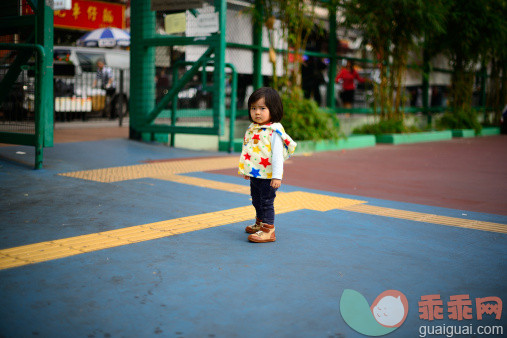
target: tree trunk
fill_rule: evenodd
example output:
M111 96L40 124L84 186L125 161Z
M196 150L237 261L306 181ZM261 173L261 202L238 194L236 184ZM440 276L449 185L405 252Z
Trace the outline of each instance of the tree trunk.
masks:
M399 60L395 64L392 70L396 72L396 85L395 83L396 88L395 105L394 104L395 112L395 119L401 121L403 120L403 113L400 109L402 103L402 99L404 95L404 89L403 82L406 66L406 61L407 57L406 53L401 52L399 56L398 54Z
M496 57L491 60L490 78L488 91L487 102L487 106L492 107L494 111L493 123L497 125L500 121L501 111L503 107L500 107L501 85L501 81L500 66Z
M451 105L454 111L462 111L467 112L471 111L473 90L473 84L474 74L463 67L463 65L458 65L455 69L452 76L451 95Z

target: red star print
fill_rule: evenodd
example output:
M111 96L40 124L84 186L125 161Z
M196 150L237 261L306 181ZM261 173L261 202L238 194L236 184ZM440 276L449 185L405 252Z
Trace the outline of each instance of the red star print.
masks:
M260 140L260 135L259 134L255 134L252 138L254 140Z
M251 158L251 157L247 152L245 155L244 153L245 160L250 160Z
M261 156L261 159L260 164L264 166L265 168L269 165L271 165L271 163L270 163L268 158L262 158Z
M285 142L286 145L288 146L290 143L290 141L286 139Z

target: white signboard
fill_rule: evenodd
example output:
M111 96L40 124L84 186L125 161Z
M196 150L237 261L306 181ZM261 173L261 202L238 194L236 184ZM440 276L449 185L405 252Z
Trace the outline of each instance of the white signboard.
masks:
M219 13L214 11L215 10L214 6L205 6L198 9L197 17L188 11L187 11L186 15L187 19L187 23L186 36L207 36L218 31L219 29Z
M233 43L253 44L252 22L251 17L237 10L227 9L226 41ZM234 64L239 74L253 74L253 51L239 48L226 48L226 62ZM185 47L185 57L186 61L196 61L205 52L208 47L204 46L190 45ZM199 31L198 24L198 19L191 14L187 12L187 36L203 36L196 33L204 33L204 30ZM279 30L280 23L278 20L275 24L274 39L275 43L275 48L287 49L287 42L283 39ZM271 76L273 72L272 65L269 60L269 56L266 51L262 56L262 75ZM277 59L277 73L280 77L283 72L283 59L280 54ZM263 43L264 47L269 47L268 35L265 26L264 28ZM198 9L198 12L208 13L214 11L214 7L210 6L210 8L203 7Z
M54 10L68 10L72 9L72 0L49 0L49 6Z

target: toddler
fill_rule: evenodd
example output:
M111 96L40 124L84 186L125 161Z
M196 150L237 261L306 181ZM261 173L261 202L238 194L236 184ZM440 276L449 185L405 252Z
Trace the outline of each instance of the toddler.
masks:
M252 203L256 211L256 223L246 227L245 231L249 234L249 241L259 243L276 241L274 222L274 201L277 189L280 187L283 174L283 162L294 153L297 144L285 132L280 122L283 116L283 107L281 99L277 91L268 87L263 87L252 93L248 100L249 118L251 123L245 134L239 165L239 174L244 176L245 180L250 180Z

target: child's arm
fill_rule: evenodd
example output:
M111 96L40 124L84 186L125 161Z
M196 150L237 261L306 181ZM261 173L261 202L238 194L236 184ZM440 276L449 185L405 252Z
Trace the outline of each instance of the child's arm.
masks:
M275 188L279 188L281 186L281 182L283 174L283 143L282 138L278 134L274 132L273 134L271 147L272 153L272 174L271 187Z

